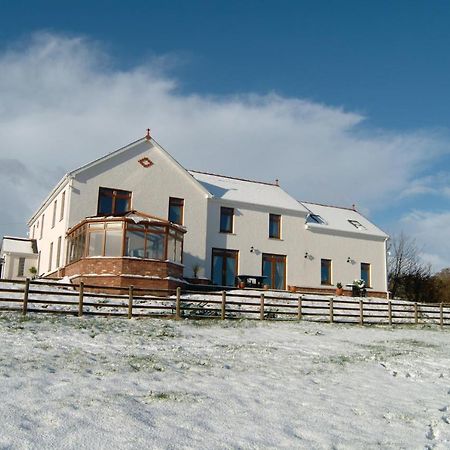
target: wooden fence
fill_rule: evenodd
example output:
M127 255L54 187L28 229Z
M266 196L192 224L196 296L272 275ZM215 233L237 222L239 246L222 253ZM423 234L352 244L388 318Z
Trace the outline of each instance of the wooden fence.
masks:
M324 296L266 291L230 291L203 293L184 291L153 290L151 295L147 295L148 289L108 287L109 292L119 293L97 293L104 287L81 284L77 286L47 281L27 281L0 280L0 311L17 311L25 315L32 313L60 314L81 316L90 315L114 317L153 317L179 319L185 318L198 319L222 319L291 320L306 320L335 323L363 324L435 324L443 327L450 324L450 304L413 303L409 302L374 299Z

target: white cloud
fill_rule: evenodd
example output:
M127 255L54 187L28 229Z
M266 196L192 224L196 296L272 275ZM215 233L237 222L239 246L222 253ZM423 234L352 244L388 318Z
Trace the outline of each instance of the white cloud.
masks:
M264 95L253 94L219 97L180 93L176 80L165 73L160 59L156 59L128 70L118 70L96 44L84 39L38 34L31 41L0 54L0 159L10 161L5 175L0 178L2 219L0 233L13 232L19 228L4 223L24 222L50 189L65 172L143 136L146 128L150 125L154 137L186 167L264 180L280 179L282 186L299 199L350 205L355 203L364 210L382 209L388 206L406 189L418 170L431 163L445 148L446 143L439 133L423 132L394 133L365 127L365 118L358 114L296 98L287 98L271 93Z
M444 267L450 267L450 211L432 212L420 210L416 210L405 215L400 222L403 229L408 235L415 238L421 251L422 259L426 262L431 264L434 270L438 270Z

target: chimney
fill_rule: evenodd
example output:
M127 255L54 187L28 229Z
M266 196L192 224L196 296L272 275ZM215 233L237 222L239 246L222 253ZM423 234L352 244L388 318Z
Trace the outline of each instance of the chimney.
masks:
M279 186L279 179L275 179L275 183L273 183L277 186Z

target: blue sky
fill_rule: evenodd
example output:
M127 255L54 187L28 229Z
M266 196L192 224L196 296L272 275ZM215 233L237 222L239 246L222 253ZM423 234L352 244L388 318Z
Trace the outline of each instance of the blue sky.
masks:
M354 203L384 229L394 234L402 229L418 239L425 259L438 268L450 265L450 138L448 122L450 115L450 3L441 1L291 1L202 2L170 1L163 2L75 1L1 1L0 30L0 128L5 146L0 150L7 173L3 182L23 200L23 192L31 192L21 210L0 223L1 234L22 232L20 225L50 187L67 170L135 139L149 125L160 142L187 167L265 179L280 178L284 187L300 199L343 204ZM54 156L64 148L61 128L73 126L81 130L72 141L76 155L55 160ZM36 160L42 163L38 176L29 166L28 184L15 183L11 173L23 171L23 160ZM233 164L235 152L261 162L257 165ZM113 103L101 89L109 82L117 102ZM33 146L18 144L17 136L35 140ZM269 163L274 147L280 156L275 164ZM98 83L99 88L87 95L89 87ZM189 108L194 108L200 117L192 117ZM124 127L112 126L119 119ZM231 132L235 141L228 141Z

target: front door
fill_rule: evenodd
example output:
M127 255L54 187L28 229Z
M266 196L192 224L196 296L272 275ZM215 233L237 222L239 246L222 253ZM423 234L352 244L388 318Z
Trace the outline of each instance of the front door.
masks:
M282 255L266 254L262 254L262 275L266 277L264 283L269 285L270 288L275 289L286 290L286 256Z
M231 286L235 286L235 279L237 274L238 262L238 251L225 249L212 249L212 281L214 285Z

